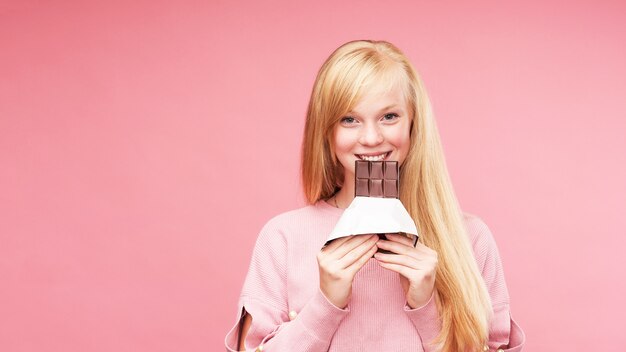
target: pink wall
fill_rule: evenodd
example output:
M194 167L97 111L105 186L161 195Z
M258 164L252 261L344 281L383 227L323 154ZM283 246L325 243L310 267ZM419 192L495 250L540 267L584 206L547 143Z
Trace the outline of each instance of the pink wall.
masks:
M302 205L298 177L299 145L307 101L317 69L334 48L346 41L361 38L388 39L404 50L422 73L432 97L454 183L464 210L480 215L490 226L500 247L510 289L513 314L527 332L527 351L619 351L626 343L621 323L626 292L624 273L626 174L626 6L621 1L553 2L399 2L395 3L314 1L301 4L285 1L146 1L142 2L8 1L0 2L0 325L0 351L222 351L221 340L234 321L237 300L258 230L272 215Z

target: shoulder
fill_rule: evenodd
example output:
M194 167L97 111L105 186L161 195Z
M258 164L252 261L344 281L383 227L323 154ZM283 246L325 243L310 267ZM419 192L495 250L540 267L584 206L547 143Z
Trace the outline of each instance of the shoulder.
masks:
M493 237L488 226L481 218L476 215L464 212L463 214L463 218L468 237L473 246L477 242L485 239L485 237L491 238Z
M488 225L479 217L473 214L467 213L463 213L463 217L467 235L475 255L477 261L479 265L483 264L487 258L494 256L498 257L498 251L495 239Z
M485 282L491 298L491 302L494 307L501 306L508 306L509 302L509 297L502 263L497 245L489 228L482 219L474 215L464 213L464 217L468 235L471 242L478 268Z
M307 220L308 219L313 218L320 213L320 206L316 205L307 205L302 207L284 212L277 215L273 217L267 222L266 226L276 226L287 225L295 221Z
M294 237L301 237L314 236L319 233L327 235L328 231L334 226L340 215L320 202L302 207L296 209L284 212L273 217L262 227L257 241L276 243L280 242L284 244L294 239Z
M310 205L284 212L273 217L263 226L262 232L270 231L277 232L283 232L295 227L300 227L304 224L312 223L320 219L325 215L322 207L316 204Z

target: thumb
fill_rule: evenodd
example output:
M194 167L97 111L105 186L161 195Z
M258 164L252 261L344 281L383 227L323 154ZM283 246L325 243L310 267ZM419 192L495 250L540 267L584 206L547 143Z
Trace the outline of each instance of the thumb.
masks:
M404 292L407 293L409 288L409 282L407 278L400 274L398 274L400 277L401 284Z

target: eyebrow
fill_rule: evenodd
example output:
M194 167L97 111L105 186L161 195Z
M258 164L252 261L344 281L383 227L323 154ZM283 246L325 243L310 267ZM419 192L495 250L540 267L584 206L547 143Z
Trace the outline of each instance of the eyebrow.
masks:
M393 108L398 107L398 104L392 104L390 105L385 107L379 110L378 113L380 113L386 110ZM349 114L360 114L352 110L347 113Z

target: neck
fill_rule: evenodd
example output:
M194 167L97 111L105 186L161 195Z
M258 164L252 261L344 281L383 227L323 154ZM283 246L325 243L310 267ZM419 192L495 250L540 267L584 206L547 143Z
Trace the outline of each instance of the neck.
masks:
M343 187L335 194L335 199L336 203L339 208L347 208L350 204L354 198L354 181L348 183L345 179Z

